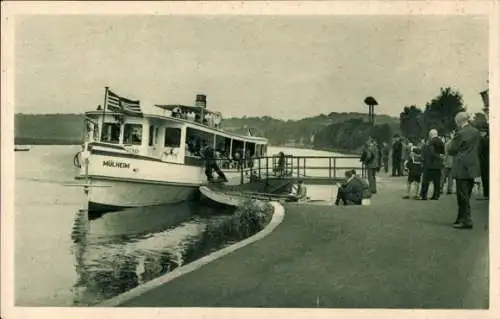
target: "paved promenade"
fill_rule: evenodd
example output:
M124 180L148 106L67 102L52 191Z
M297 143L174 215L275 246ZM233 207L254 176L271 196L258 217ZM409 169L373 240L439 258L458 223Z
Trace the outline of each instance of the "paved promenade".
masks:
M370 206L346 207L285 205L285 219L273 233L263 239L127 302L121 306L140 307L262 307L395 308L488 308L488 201L477 201L475 193L471 202L475 226L473 230L460 230L450 227L456 216L456 199L454 195L445 195L438 201L402 200L405 178L388 178L380 182L379 189Z

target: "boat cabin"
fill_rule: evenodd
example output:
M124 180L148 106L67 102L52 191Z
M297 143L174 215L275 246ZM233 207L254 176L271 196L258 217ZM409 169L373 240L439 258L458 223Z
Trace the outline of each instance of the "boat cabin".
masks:
M256 157L264 156L267 152L267 139L261 137L247 136L241 136L221 130L222 118L220 113L208 111L203 107L176 105L155 105L164 113L160 115L145 114L141 117L133 116L127 116L121 113L111 112L106 112L99 110L86 113L88 119L86 129L87 140L97 142L111 146L118 145L135 154L150 158L161 159L162 161L197 166L203 165L202 150L206 145L211 145L222 169L237 169L251 165L249 160Z

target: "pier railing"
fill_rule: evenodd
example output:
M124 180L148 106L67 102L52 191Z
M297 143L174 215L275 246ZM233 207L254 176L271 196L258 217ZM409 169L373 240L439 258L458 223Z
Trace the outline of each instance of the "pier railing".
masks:
M319 183L329 183L339 181L344 179L345 170L356 170L356 173L360 175L364 178L366 177L366 170L364 166L361 162L359 156L299 156L287 155L281 158L278 156L269 156L254 158L250 166L248 160L241 167L241 184L245 183L253 179L261 179L279 178L286 179L295 178L304 180L304 182Z

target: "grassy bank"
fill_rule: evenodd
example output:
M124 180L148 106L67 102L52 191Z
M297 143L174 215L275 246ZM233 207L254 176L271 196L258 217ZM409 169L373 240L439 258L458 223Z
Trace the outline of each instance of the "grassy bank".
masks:
M184 252L183 257L183 265L205 256L230 244L236 242L243 240L259 232L271 221L274 210L270 203L257 200L253 200L249 199L244 205L235 212L231 217L220 222L213 222L208 224L202 235L189 243Z

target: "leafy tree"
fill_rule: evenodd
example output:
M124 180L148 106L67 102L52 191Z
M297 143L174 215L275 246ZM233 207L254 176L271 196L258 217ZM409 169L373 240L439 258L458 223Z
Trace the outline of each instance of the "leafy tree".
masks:
M402 134L410 140L414 141L420 139L424 132L423 113L420 109L413 105L409 107L408 106L404 107L403 111L400 115L400 127Z
M439 134L446 134L455 129L455 124L454 119L456 114L466 109L463 103L462 95L457 91L452 90L452 89L448 87L446 88L441 88L439 95L426 104L424 115L427 133L432 128L438 129Z
M420 109L413 105L409 107L405 106L400 116L400 128L403 135L410 140L414 141L426 137L428 131L432 129L437 129L440 135L445 135L455 129L454 117L458 113L467 109L464 105L462 95L458 92L449 87L440 89L440 94L427 103L423 112Z

